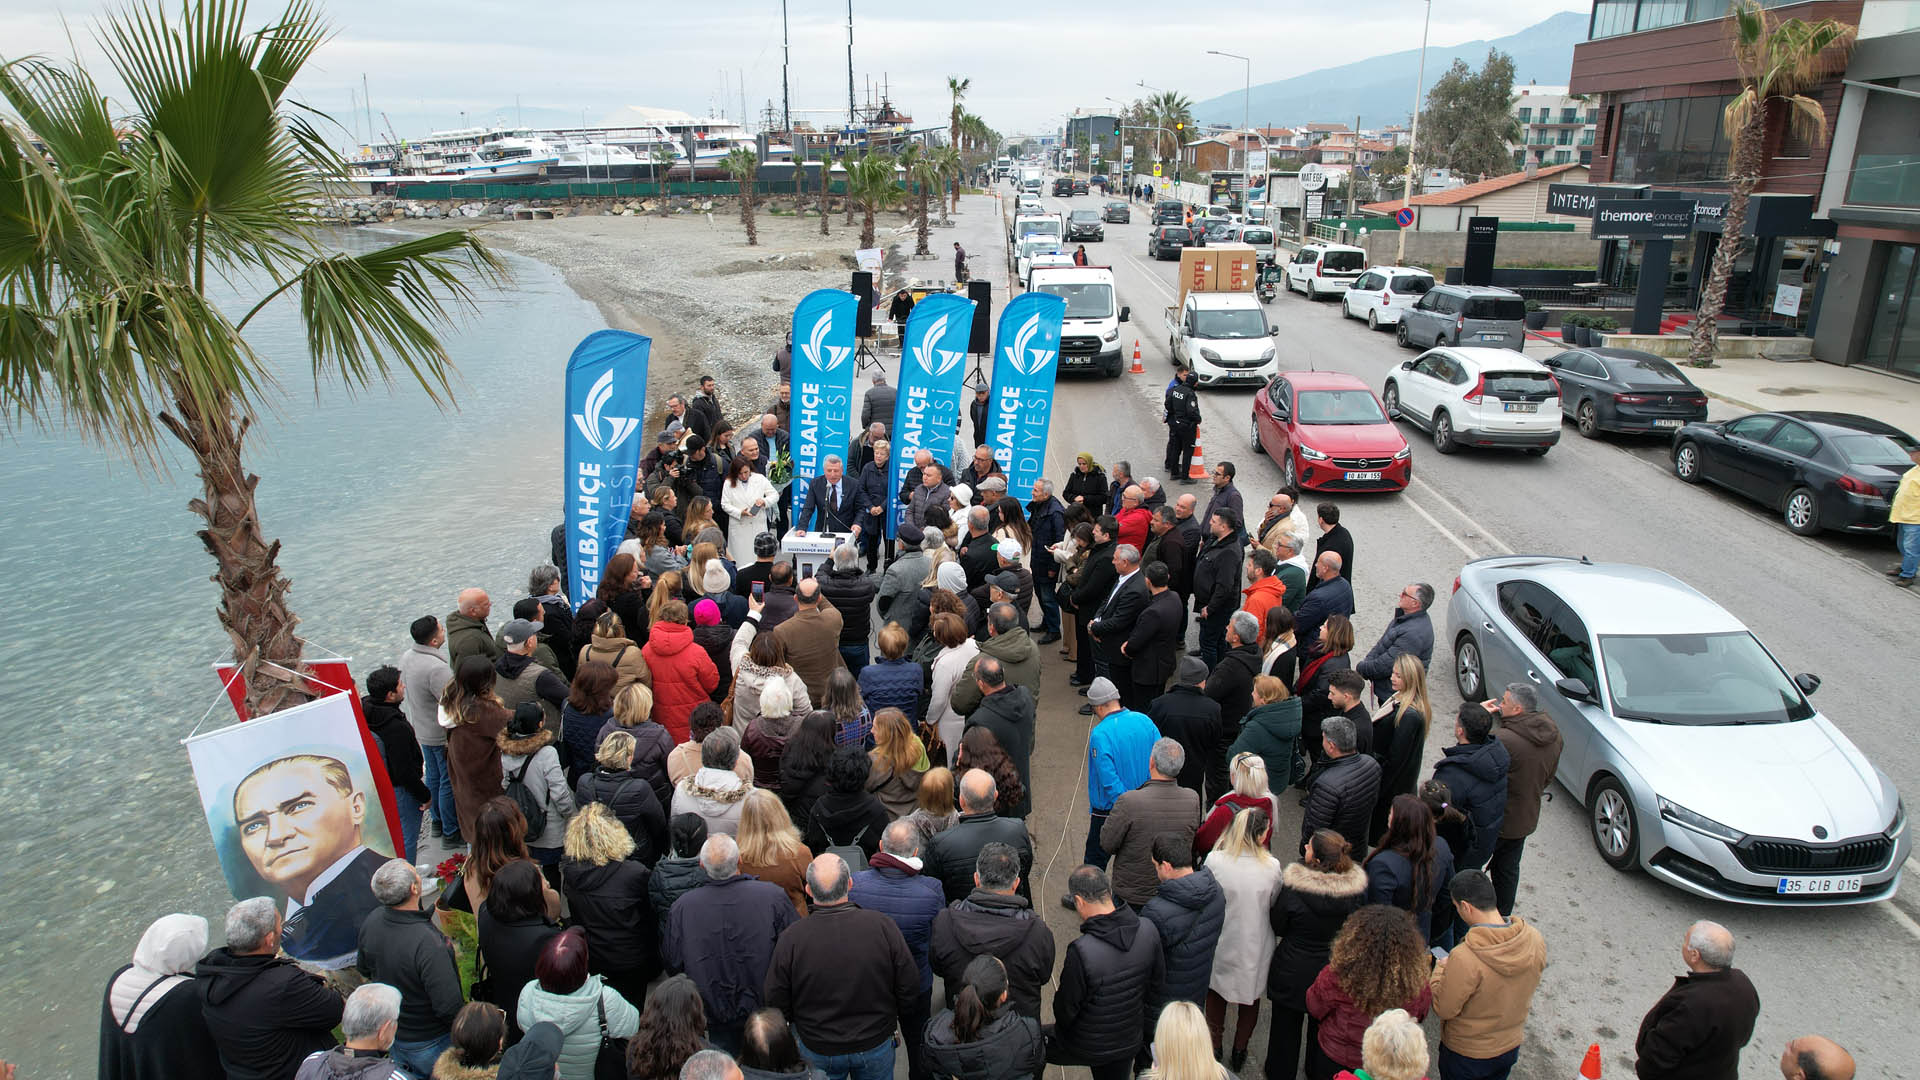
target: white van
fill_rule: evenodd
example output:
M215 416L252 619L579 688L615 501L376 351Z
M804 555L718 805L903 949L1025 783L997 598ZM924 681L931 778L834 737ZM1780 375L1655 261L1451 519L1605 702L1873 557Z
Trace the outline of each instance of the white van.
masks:
M1180 308L1166 308L1165 319L1173 362L1191 367L1203 387L1231 385L1265 385L1279 370L1274 339L1279 329L1267 323L1264 310L1252 292L1189 293Z
M1321 242L1304 244L1285 267L1284 284L1288 291L1300 291L1310 300L1317 300L1324 296L1342 295L1368 266L1368 255L1362 248Z
M1109 378L1117 378L1123 370L1123 346L1120 339L1120 324L1130 320L1130 309L1118 306L1113 272L1108 267L1078 266L1049 267L1036 265L1031 272L1030 289L1061 297L1066 305L1060 340L1060 371L1097 371Z

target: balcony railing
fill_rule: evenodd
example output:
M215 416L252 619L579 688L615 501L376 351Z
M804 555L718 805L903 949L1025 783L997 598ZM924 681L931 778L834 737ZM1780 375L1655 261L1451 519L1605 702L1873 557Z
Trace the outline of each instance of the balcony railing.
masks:
M1846 201L1851 204L1886 206L1920 206L1920 155L1906 154L1861 154L1856 157L1854 169Z

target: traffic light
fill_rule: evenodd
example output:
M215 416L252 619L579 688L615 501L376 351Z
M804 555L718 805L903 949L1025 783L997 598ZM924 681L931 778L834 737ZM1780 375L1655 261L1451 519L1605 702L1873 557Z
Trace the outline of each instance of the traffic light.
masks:
M1121 137L1122 129L1121 119L1117 118L1114 121L1113 136L1116 140Z
M1184 127L1184 123L1176 120L1176 131L1181 131Z

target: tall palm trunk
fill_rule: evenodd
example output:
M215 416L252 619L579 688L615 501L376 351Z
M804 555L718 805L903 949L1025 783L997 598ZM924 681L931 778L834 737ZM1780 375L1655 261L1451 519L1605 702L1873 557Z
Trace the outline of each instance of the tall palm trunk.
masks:
M830 196L830 159L822 159L818 198L819 231L821 236L829 236Z
M254 492L260 477L247 471L241 460L242 445L251 423L228 400L217 412L201 415L189 394L175 394L175 414L162 412L159 419L193 454L202 483L203 496L190 500L188 507L207 524L197 534L217 563L213 579L222 590L217 616L229 634L246 690L245 703L248 717L264 716L315 697L295 675L306 669L300 660L305 642L293 632L299 620L288 608L285 595L290 584L277 565L280 542L264 540Z
M1731 168L1728 204L1723 220L1721 235L1690 333L1689 364L1698 367L1714 367L1718 344L1718 319L1727 297L1733 267L1743 245L1742 233L1747 218L1750 199L1762 166L1766 111L1764 107L1753 110L1752 119L1736 134L1737 142Z
M741 185L742 191L740 199L741 207L741 217L746 233L749 246L757 246L757 224L754 211L755 197L751 181L743 181Z
M870 249L875 246L876 224L876 216L874 207L871 202L863 202L862 226L860 236L860 247L864 249Z
M916 184L918 208L918 218L916 240L916 255L930 255L929 238L931 224L930 219L929 193L925 183Z

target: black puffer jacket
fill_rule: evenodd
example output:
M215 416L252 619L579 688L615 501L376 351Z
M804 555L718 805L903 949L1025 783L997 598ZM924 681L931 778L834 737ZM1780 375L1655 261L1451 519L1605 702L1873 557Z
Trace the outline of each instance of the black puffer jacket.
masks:
M1068 947L1054 1001L1055 1034L1075 1058L1096 1064L1132 1059L1141 1045L1149 1003L1159 994L1164 975L1164 962L1157 930L1124 905L1111 913L1088 918L1081 926L1082 933Z
M1233 538L1217 540L1209 536L1198 552L1194 564L1192 600L1194 611L1208 610L1208 622L1224 625L1232 612L1238 609L1241 596L1241 548Z
M1221 728L1229 743L1237 734L1241 720L1252 706L1252 680L1259 674L1262 657L1257 644L1249 643L1232 649L1223 654L1207 677L1204 691L1207 696L1220 704Z
M1434 766L1433 779L1446 783L1452 795L1452 805L1466 814L1470 824L1470 838L1466 849L1456 854L1456 869L1477 869L1485 866L1501 831L1505 815L1510 754L1502 742L1490 736L1483 744L1455 744L1445 748L1442 759Z
M988 842L1001 842L1012 846L1018 854L1021 867L1021 893L1028 894L1028 881L1033 863L1033 849L1028 829L1023 820L987 812L962 815L956 823L934 836L925 852L922 873L942 881L947 900L951 902L968 898L974 891L973 875L980 851Z
M953 1028L953 1009L942 1010L927 1026L923 1051L927 1070L939 1080L1023 1080L1038 1074L1044 1068L1045 1046L1038 1020L1005 1006L968 1042L959 1042Z
M1366 852L1370 838L1368 834L1372 811L1380 785L1380 764L1368 754L1355 753L1327 761L1313 772L1300 831L1300 840L1303 845L1315 830L1325 828L1340 832L1350 845L1357 858Z
M637 982L651 979L659 970L657 932L650 912L649 871L644 864L628 859L597 865L583 860L567 859L562 862L562 877L569 906L571 923L586 930L591 971Z
M871 610L877 587L872 579L857 568L846 571L827 569L816 578L820 592L842 616L843 624L840 635L840 644L854 646L866 644L871 632Z
M1024 1015L1036 1018L1040 1016L1040 990L1051 977L1056 946L1050 929L1023 897L976 888L970 895L951 904L934 919L929 942L929 962L935 974L945 982L947 1001L953 1001L960 991L965 968L976 957L989 954L1001 960L1008 972L1010 1005Z
M1355 863L1343 874L1328 873L1297 862L1286 866L1270 909L1270 924L1279 941L1269 970L1268 993L1277 1006L1305 1012L1305 994L1329 959L1332 942L1349 914L1364 904L1368 880L1365 870Z
M581 807L593 802L603 803L628 830L636 845L632 859L651 866L666 849L667 831L666 814L648 779L632 770L615 770L599 765L590 773L582 776L576 785L576 799Z
M234 1080L281 1080L292 1075L306 1056L333 1047L331 1030L341 1019L345 1001L320 978L303 970L291 958L263 955L234 955L223 945L200 960L195 973L205 989L204 1017L228 1076Z
M656 942L665 938L668 916L673 904L678 898L705 883L709 878L696 857L682 858L668 856L654 865L648 884L649 899L656 928Z
M1204 1004L1213 967L1215 950L1225 919L1225 894L1210 871L1202 867L1187 876L1162 881L1156 896L1141 908L1140 917L1154 924L1160 936L1166 971L1161 994L1150 1004L1156 1007L1172 1000Z

